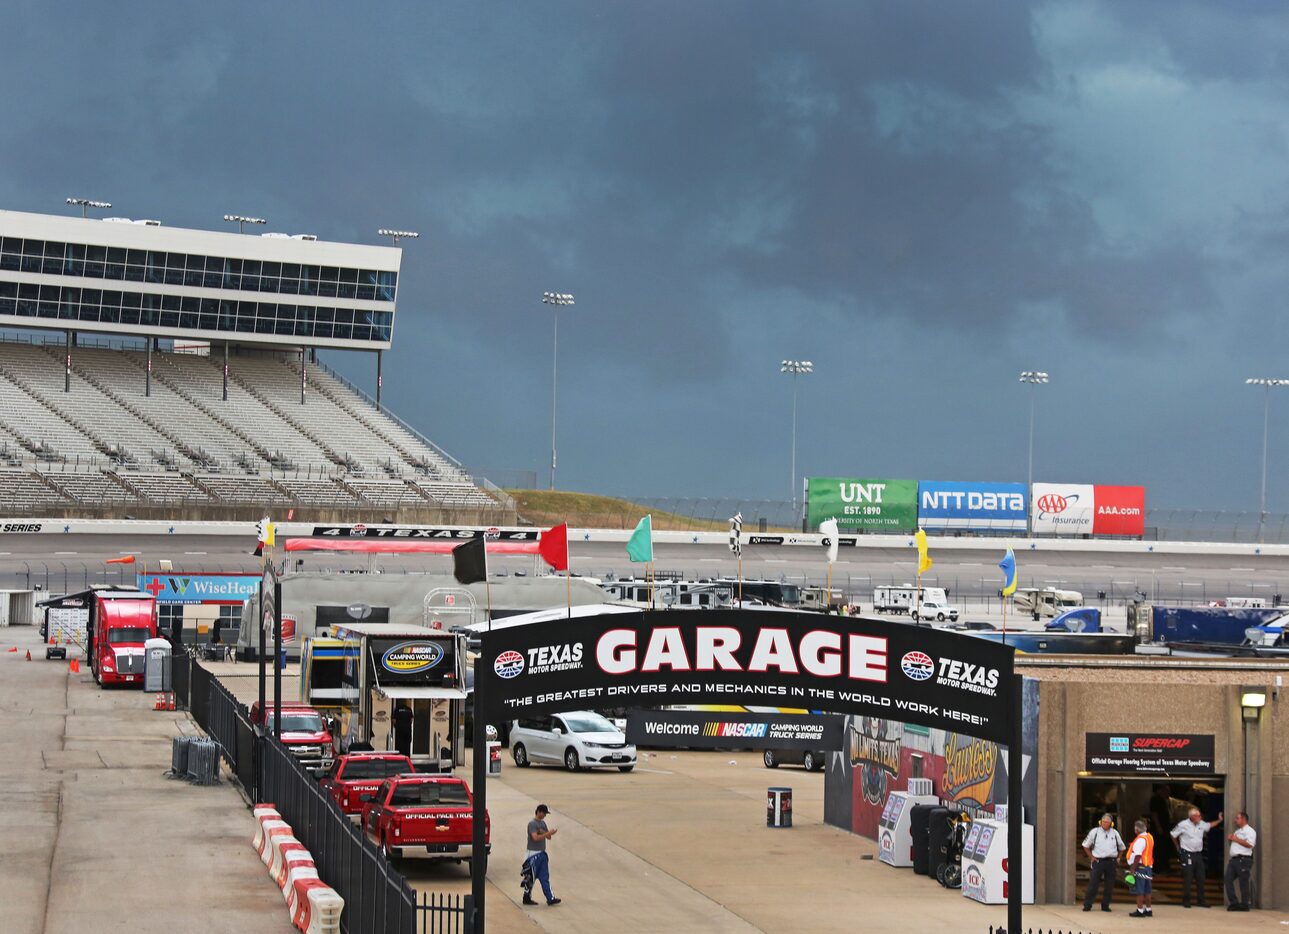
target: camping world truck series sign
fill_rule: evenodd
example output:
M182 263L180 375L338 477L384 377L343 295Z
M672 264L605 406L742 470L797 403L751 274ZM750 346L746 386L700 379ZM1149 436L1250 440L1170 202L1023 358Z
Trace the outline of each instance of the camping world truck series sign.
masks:
M499 629L482 634L482 651L476 667L477 700L488 722L500 722L531 713L602 707L652 707L678 705L726 705L809 709L901 720L1006 743L1013 690L1013 648L960 634L884 621L801 612L741 609L695 611L675 609L608 614Z

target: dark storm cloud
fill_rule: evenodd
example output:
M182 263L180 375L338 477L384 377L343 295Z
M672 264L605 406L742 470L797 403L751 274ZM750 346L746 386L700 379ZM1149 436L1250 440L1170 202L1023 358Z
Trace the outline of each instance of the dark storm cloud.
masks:
M1253 454L1190 456L1185 473L1151 464L1139 451L1210 436L1256 438L1260 413L1241 383L1247 369L1276 369L1285 333L1273 306L1289 284L1283 247L1289 225L1285 15L1277 4L666 3L382 4L306 8L282 4L24 4L8 15L0 75L8 89L0 205L54 211L68 193L111 198L123 213L209 228L228 210L268 216L272 228L368 242L383 224L422 230L423 239L406 247L395 347L385 371L391 405L455 455L477 465L538 469L548 461L550 314L537 300L544 289L576 291L579 303L561 317L561 474L572 487L640 493L786 495L789 383L776 372L781 356L813 357L818 372L802 383L802 471L1005 479L1023 476L1019 368L1049 368L1038 469L1054 479L1146 481L1156 502L1246 504L1257 480ZM327 359L361 381L371 379L368 360L331 353Z

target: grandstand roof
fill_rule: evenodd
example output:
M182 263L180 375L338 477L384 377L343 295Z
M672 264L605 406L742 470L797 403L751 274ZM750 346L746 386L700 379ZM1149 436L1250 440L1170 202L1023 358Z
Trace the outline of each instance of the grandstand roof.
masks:
M375 350L391 346L401 248L324 241L301 234L247 234L168 227L148 221L115 218L97 219L0 210L0 326L81 331L164 338L196 339L237 344Z

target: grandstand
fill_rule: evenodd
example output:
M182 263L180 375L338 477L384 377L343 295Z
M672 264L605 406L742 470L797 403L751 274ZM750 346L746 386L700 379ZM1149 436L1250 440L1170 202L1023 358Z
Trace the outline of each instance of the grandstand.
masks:
M486 523L514 522L514 503L498 489L485 490L451 457L316 360L318 347L381 352L391 345L399 249L324 243L310 237L260 237L0 211L0 327L22 329L0 343L0 494L5 515L244 518L294 509L300 519ZM86 278L122 280L115 283L87 283Z

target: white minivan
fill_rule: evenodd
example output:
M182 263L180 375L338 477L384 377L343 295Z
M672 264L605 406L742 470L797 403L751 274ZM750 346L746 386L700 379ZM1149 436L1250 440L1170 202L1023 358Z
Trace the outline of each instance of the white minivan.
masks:
M520 768L535 763L562 764L570 771L592 768L615 767L626 773L635 768L637 756L635 746L627 743L625 735L608 719L592 711L575 711L549 715L540 715L513 722L510 734L510 745L515 764Z

